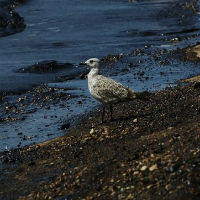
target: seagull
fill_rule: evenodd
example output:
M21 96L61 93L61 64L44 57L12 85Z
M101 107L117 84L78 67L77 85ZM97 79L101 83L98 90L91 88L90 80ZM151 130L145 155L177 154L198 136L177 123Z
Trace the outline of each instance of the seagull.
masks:
M117 103L126 101L130 101L137 98L137 93L133 91L133 90L110 78L108 78L102 75L99 75L99 69L101 61L97 58L91 58L86 61L82 63L79 64L83 65L87 65L90 67L90 71L88 75L88 87L89 91L94 98L99 101L103 104L102 117L101 123L105 122L104 121L105 107L108 105L110 109L110 119L112 122L113 118L112 119L113 111L113 104L117 104Z

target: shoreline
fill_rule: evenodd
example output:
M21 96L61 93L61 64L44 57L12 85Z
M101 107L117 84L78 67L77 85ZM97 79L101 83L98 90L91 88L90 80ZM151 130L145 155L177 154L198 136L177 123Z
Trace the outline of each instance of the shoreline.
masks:
M70 129L74 126L73 122L78 120L77 116L85 115L84 110L89 106L91 109L91 105L95 104L94 100L88 93L88 89L84 81L86 78L87 69L82 69L82 71L78 70L74 73L75 78L69 79L70 74L60 77L58 76L54 83L43 84L33 88L21 94L0 94L0 107L1 113L0 117L1 129L3 139L0 148L0 150L18 148L35 143L51 139L64 134L64 131ZM148 86L145 90L150 91L154 86L151 80L152 74L147 71L142 71L131 59L131 57L139 57L138 64L142 59L142 57L148 55L149 59L154 58L156 62L163 63L162 67L158 73L159 78L165 80L170 83L169 79L167 80L168 69L170 77L170 70L174 70L176 74L176 70L167 68L166 63L173 65L173 59L176 65L178 61L187 63L188 66L191 61L194 71L199 61L198 54L192 52L195 46L190 46L187 48L179 49L167 51L168 50L158 51L150 51L150 49L135 49L131 54L109 55L103 58L104 65L102 70L111 70L115 65L121 67L120 70L123 71L123 68L131 67L134 72L129 72L129 74L134 73L134 77L133 81L131 76L125 79L129 80L124 84L134 85L134 78L138 81L143 82ZM20 72L37 73L41 74L52 73L61 69L61 73L64 66L68 66L69 70L74 68L68 63L59 63L55 61L46 61L25 67L19 70ZM174 85L180 85L188 80L183 80L179 77L174 83ZM198 75L194 78L189 78L188 82L198 81ZM137 91L145 91L144 87L140 90L137 89L137 82L133 89ZM157 82L157 88L162 87L162 82ZM78 85L84 84L84 87L80 89ZM15 139L11 140L9 138L10 134ZM35 118L37 120L34 124ZM192 54L192 60L190 58ZM179 69L180 71L185 69ZM32 127L37 127L33 129ZM150 86L148 83L149 80ZM79 107L78 111L77 106Z
M51 199L60 198L75 199L79 198L92 199L92 198L99 199L118 198L125 199L198 199L199 191L199 187L196 183L200 182L198 174L200 163L199 155L200 121L199 113L200 111L200 105L199 101L200 89L198 84L187 84L189 85L171 88L153 93L148 101L143 101L137 100L133 102L123 103L114 108L114 121L99 125L100 113L98 112L84 118L81 124L71 129L67 135L39 144L5 153L2 157L4 169L1 173L0 188L0 198L5 199Z
M2 89L0 93L0 150L7 150L0 153L0 199L54 199L58 200L71 199L135 199L198 200L200 195L200 150L199 146L200 138L200 74L199 66L200 54L198 19L199 4L197 0L178 1L172 5L167 1L161 7L159 2L150 6L149 2L144 2L128 6L119 2L122 7L118 10L99 9L98 18L90 19L98 5L92 5L91 9L87 9L87 3L79 6L80 11L76 16L77 21L67 15L68 9L72 13L77 10L77 4L72 2L63 7L63 2L52 3L43 10L42 4L29 4L27 0L11 0L1 2L0 36L5 36L23 31L21 37L10 37L9 44L5 39L2 48L4 54L12 49L14 55L29 51L30 56L20 56L19 60L13 57L12 64L17 82L11 77L6 84L2 83ZM103 59L102 73L106 76L112 76L137 91L151 91L148 101L136 100L114 106L114 121L100 124L101 112L92 110L96 102L89 96L86 81L87 69L80 68L70 60L77 61L94 53ZM83 8L86 15L85 21L90 24L93 29L93 21L101 21L96 31L88 32L79 26ZM89 32L91 36L90 41L96 42L96 38L102 38L103 44L99 41L97 51L91 51L94 47L90 42L86 45L85 37ZM15 6L26 5L28 9L22 8L21 16L14 11ZM146 14L139 21L135 21L140 14L137 10L144 9ZM123 27L115 26L116 20L122 21ZM101 34L102 29L112 30L107 32L106 37ZM73 28L77 26L79 31L69 29L73 20ZM103 1L100 8L106 8L107 2ZM158 22L156 28L148 22ZM25 40L28 34L31 38L30 42ZM25 17L29 31L23 32L26 28ZM114 47L125 49L116 52ZM61 13L51 21L55 13ZM113 8L119 8L113 1ZM108 37L111 43L106 44ZM68 49L73 51L68 55ZM24 66L17 65L24 62ZM130 26L134 21L134 27Z

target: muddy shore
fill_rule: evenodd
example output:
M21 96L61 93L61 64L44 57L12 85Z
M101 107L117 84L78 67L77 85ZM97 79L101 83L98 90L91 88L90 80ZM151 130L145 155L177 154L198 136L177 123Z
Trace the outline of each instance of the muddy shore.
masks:
M119 81L123 81L137 91L145 91L148 84L147 90L153 91L147 100L136 100L131 102L118 104L114 108L114 121L109 122L107 113L107 122L100 124L101 114L98 110L83 115L78 110L84 111L83 106L96 105L92 98L87 96L88 88L84 84L86 80L87 69L82 69L71 61L78 61L76 54L69 54L71 60L67 58L59 60L59 55L67 55L68 42L72 47L80 36L76 36L74 44L73 41L57 40L57 38L67 38L66 34L57 36L61 30L66 30L65 25L60 29L53 27L59 23L45 22L41 27L37 24L32 23L32 18L26 18L24 12L20 13L26 20L30 33L32 28L42 33L40 28L53 32L55 36L50 43L38 43L39 47L19 40L22 47L32 47L35 52L39 52L42 56L37 58L37 54L30 54L36 61L13 68L20 82L25 75L33 77L33 83L25 89L21 90L0 92L0 130L2 138L0 145L0 199L54 199L58 200L71 199L151 199L182 200L199 199L200 193L200 99L200 76L193 76L199 74L200 48L198 44L199 34L198 0L184 0L161 9L149 10L156 16L149 14L146 18L169 26L154 29L141 30L134 22L134 29L128 26L121 29L116 28L118 44L121 37L137 40L137 36L141 36L137 43L128 42L132 49L128 47L128 53L113 52L103 49L104 55L96 51L97 56L103 58L105 64L102 68L103 74L107 76L114 75ZM26 25L23 18L13 11L15 7L26 1L0 1L0 37L24 31ZM83 57L90 56L94 46L89 46L83 51L79 47L77 52L86 52ZM37 76L49 78L42 81L35 81ZM78 126L74 126L75 117L78 118ZM10 61L13 66L17 63L15 59ZM132 19L128 17L121 22L127 22ZM108 26L111 31L110 25L115 24L111 20ZM108 17L112 17L114 13L107 13ZM13 43L5 42L14 47L15 39ZM13 55L20 52L13 50ZM48 50L53 49L53 55ZM133 9L130 13L137 13ZM174 22L178 22L173 29ZM26 60L23 56L19 60ZM102 28L106 28L104 22ZM44 51L38 51L41 47ZM193 77L181 81L187 77ZM101 8L105 6L101 3ZM67 9L63 9L65 14ZM97 49L102 49L100 45ZM168 86L172 86L164 90Z
M47 142L16 150L2 154L3 168L1 172L0 187L0 199L188 199L198 199L200 188L200 151L199 147L200 137L200 88L198 83L193 83L188 85L171 88L153 93L147 101L136 100L132 102L116 105L114 109L114 121L99 124L100 117L100 113L94 113L84 118L78 127L73 128L67 135Z

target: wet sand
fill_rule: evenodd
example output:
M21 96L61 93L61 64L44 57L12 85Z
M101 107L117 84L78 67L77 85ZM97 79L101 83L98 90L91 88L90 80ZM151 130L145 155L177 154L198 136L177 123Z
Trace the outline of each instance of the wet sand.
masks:
M16 150L2 154L3 168L1 172L0 187L0 199L182 199L198 199L200 188L200 153L199 145L200 139L200 87L198 83L193 83L188 85L171 88L153 93L147 101L137 100L132 102L124 103L115 106L114 111L115 121L99 124L101 113L97 112L84 117L80 125L72 129L67 135L47 142Z

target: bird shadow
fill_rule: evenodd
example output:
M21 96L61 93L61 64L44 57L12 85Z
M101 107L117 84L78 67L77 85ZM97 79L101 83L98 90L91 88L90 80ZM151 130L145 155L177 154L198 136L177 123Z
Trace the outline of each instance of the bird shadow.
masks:
M134 115L136 114L134 114L126 116L122 116L111 119L113 120L108 119L107 121L100 122L95 125L97 125L108 124L114 122L126 121L137 118L149 116L153 113L150 112L149 113L141 114Z

